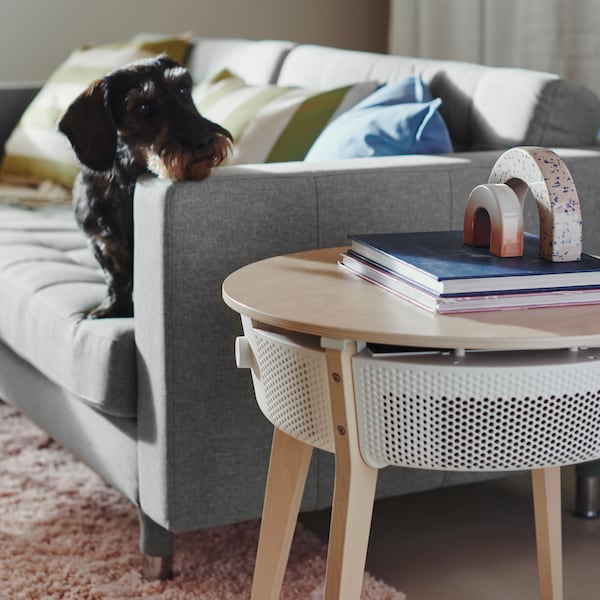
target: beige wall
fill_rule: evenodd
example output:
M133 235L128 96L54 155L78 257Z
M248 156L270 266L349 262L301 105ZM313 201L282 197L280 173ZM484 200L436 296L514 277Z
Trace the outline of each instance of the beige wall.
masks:
M44 80L71 50L83 44L125 40L138 32L158 32L173 33L192 30L197 35L280 39L386 52L387 46L389 0L104 0L0 0L0 80Z

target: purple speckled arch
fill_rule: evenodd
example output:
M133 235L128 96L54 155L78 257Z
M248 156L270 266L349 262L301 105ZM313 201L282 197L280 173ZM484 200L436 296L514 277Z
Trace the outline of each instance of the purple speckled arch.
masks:
M509 185L518 196L522 206L529 188L538 205L540 228L540 256L548 261L557 262L577 261L581 258L582 244L582 221L580 205L574 182L567 167L557 154L550 149L537 147L517 147L504 152L496 162L489 177L489 183L500 183Z

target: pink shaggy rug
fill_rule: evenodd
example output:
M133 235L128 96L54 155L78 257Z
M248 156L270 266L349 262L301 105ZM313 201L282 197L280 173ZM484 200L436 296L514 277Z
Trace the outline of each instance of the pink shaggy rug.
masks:
M258 521L180 535L176 537L175 578L168 582L143 582L140 576L141 560L138 550L138 529L136 512L133 506L14 409L0 402L0 597L9 599L122 600L133 598L172 600L200 599L205 600L247 600L250 596L251 582L258 536ZM325 571L326 548L320 540L302 527L297 528L281 598L285 600L316 600L321 598ZM405 600L405 595L365 574L362 596L363 600Z

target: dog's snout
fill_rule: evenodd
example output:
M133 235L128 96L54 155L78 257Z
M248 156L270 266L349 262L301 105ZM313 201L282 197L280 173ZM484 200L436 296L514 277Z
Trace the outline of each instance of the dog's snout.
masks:
M210 152L214 150L216 146L223 144L228 145L232 140L232 136L230 132L219 125L205 119L204 127L197 134L195 141L196 150L202 153L206 152Z

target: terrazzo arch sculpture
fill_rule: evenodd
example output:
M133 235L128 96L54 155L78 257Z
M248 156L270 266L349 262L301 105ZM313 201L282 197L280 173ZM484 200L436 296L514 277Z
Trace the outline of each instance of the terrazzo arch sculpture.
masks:
M463 233L465 243L478 246L490 245L490 252L499 256L518 256L522 254L523 220L522 211L525 198L529 189L537 204L540 228L540 257L552 262L578 261L581 257L582 245L582 221L580 205L574 182L567 167L557 154L550 149L535 147L517 147L507 151L499 157L492 169L488 183L475 188L469 197L465 211Z

